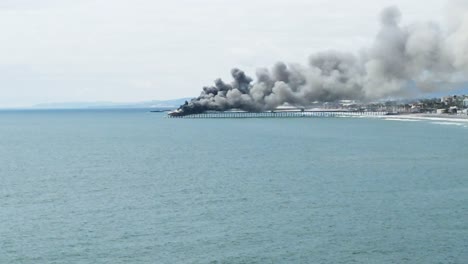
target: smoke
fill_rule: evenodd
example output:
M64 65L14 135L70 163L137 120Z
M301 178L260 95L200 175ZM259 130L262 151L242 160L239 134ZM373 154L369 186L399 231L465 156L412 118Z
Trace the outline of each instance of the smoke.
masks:
M433 22L418 23L402 26L401 21L402 15L397 7L386 7L380 14L380 29L372 46L358 55L336 51L321 52L310 56L308 65L277 63L270 69L261 68L256 71L256 83L241 70L236 68L231 71L233 82L229 84L217 79L214 86L204 87L199 97L185 103L173 114L180 115L199 113L209 110L217 110L240 109L250 111L258 111L271 110L286 103L298 106L307 106L316 101L329 102L343 99L364 100L373 100L394 97L407 97L436 90L448 83L466 81L468 73L468 6L466 2L454 0L451 7L452 13L448 29L444 32L439 25Z

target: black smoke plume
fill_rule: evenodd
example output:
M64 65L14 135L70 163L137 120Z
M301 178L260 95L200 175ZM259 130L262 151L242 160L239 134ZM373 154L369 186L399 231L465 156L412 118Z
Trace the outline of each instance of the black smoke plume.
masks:
M404 97L437 90L439 85L467 80L468 61L468 5L463 1L457 1L453 6L455 11L451 28L444 32L439 25L433 22L417 23L405 26L400 26L401 14L397 7L389 7L383 10L380 15L381 28L374 41L373 45L358 56L354 54L335 51L321 52L310 56L308 65L290 64L279 62L270 69L261 68L256 71L256 83L241 70L236 68L230 72L234 80L227 84L220 79L215 80L214 86L204 87L200 96L181 106L171 115L186 115L200 113L210 110L222 111L232 109L240 109L248 111L259 111L272 110L286 103L298 106L307 106L316 101L327 102L344 99L363 100L373 100L394 97Z

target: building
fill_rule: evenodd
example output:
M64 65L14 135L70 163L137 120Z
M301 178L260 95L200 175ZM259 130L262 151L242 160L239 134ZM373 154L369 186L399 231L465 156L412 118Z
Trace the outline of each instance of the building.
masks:
M420 105L413 104L411 107L410 112L413 113L420 113L422 108Z
M454 97L452 96L445 96L447 97L442 97L440 101L444 104L447 105L451 104L454 100Z
M458 107L454 106L450 107L448 112L451 114L457 114L458 112Z
M468 97L463 100L463 105L464 107L468 107Z

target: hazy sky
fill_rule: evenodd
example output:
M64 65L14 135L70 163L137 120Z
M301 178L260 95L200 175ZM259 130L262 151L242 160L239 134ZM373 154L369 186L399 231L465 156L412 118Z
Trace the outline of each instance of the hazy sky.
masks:
M0 107L24 106L47 102L88 101L142 101L156 99L168 99L198 95L202 86L210 85L217 76L230 81L229 74L231 67L243 68L249 75L254 76L255 68L269 66L278 61L305 63L309 54L320 50L336 49L355 52L371 44L379 25L377 18L381 9L390 5L397 5L403 13L403 23L425 20L444 21L446 0L238 0L234 1L214 0L173 0L169 1L149 0L0 0Z

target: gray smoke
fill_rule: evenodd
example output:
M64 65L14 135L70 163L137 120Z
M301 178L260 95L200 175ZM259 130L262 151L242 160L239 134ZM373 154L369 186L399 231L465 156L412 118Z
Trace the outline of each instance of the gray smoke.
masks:
M400 26L401 12L397 7L386 7L380 14L381 27L372 46L359 55L334 51L321 52L310 56L308 65L277 63L271 69L261 68L256 71L256 83L242 71L236 68L231 71L233 82L229 84L217 79L214 86L204 88L200 96L181 106L176 114L183 115L203 112L209 110L243 109L249 111L258 111L271 110L286 103L298 106L307 106L316 101L327 102L345 99L362 100L373 100L394 97L406 97L436 90L448 83L464 81L468 79L468 6L465 1L455 1L452 22L449 30L444 32L439 25L433 22L418 23L405 26Z

